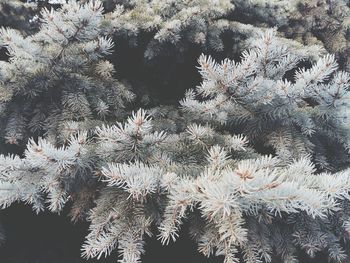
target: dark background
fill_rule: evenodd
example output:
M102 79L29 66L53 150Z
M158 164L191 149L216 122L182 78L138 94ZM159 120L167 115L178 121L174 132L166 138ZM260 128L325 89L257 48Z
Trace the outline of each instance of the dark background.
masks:
M6 243L0 249L0 263L117 263L118 255L116 249L109 257L98 260L85 260L80 257L80 250L88 231L88 223L72 223L64 210L62 215L44 212L37 215L32 211L30 207L23 204L14 204L11 207L0 212L0 220L6 230ZM142 258L142 263L223 263L223 257L215 257L207 258L200 254L197 250L196 244L187 236L186 226L184 226L177 241L166 246L162 246L161 243L154 238L146 238L145 254ZM301 254L300 263L324 263L328 262L326 256L319 254L312 260ZM272 263L280 263L279 259L275 259Z
M37 215L32 211L30 207L22 204L16 204L0 212L0 218L6 231L6 243L0 249L0 263L84 263L117 263L118 254L116 251L109 257L98 260L85 260L80 257L80 249L85 237L88 232L88 223L72 223L66 215L60 215L45 212ZM171 262L199 262L204 263L208 262L218 263L222 262L222 258L212 258L208 259L197 252L195 244L186 235L186 231L182 231L181 237L178 241L167 246L162 246L161 243L154 238L146 238L146 253L142 259L142 263Z

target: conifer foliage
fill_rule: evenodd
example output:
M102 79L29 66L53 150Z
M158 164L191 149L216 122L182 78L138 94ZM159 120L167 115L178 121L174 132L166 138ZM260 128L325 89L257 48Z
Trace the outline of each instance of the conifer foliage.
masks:
M28 134L43 135L65 138L66 130L76 129L81 125L89 126L88 122L93 119L102 119L111 116L118 117L125 103L133 98L132 94L124 85L113 78L114 67L105 57L111 53L114 44L111 38L104 35L101 26L103 19L103 7L101 2L94 1L81 5L73 0L58 10L50 9L43 9L41 13L41 27L38 33L24 37L19 31L8 28L2 28L0 34L0 45L6 47L10 60L1 62L1 82L0 93L1 133L6 142L16 144L26 140Z
M239 9L245 6L238 1L215 0L187 1L123 1L112 11L105 12L101 0L77 1L60 1L58 8L41 9L40 26L36 33L4 28L0 29L0 45L8 51L9 59L0 63L0 144L26 144L21 155L3 151L0 157L0 208L5 209L15 202L29 203L36 213L46 210L59 214L67 206L73 220L86 220L91 224L80 254L85 259L105 257L117 248L120 255L119 262L138 263L145 252L145 236L154 236L164 245L177 241L184 224L188 225L189 234L202 254L208 257L222 256L225 263L244 262L299 262L301 252L312 258L318 253L324 253L333 262L347 262L350 226L350 125L350 73L340 70L333 54L307 54L310 48L281 37L275 29L255 27L233 22L250 37L243 46L249 45L236 60L227 58L218 63L210 54L202 54L198 59L198 70L203 82L188 91L177 105L159 105L143 110L135 103L132 111L129 107L135 96L130 89L115 78L114 65L108 60L116 48L111 37L126 33L129 37L138 35L139 31L157 31L146 52L162 52L159 45L167 41L180 45L192 41L215 41L206 37L217 32L218 19L233 10L235 1ZM5 239L0 228L0 244Z
M218 64L209 56L202 55L199 59L199 69L203 79L202 84L194 90L187 91L186 97L181 103L184 110L197 118L210 122L218 122L224 124L238 125L251 140L261 140L274 147L280 157L289 161L311 153L317 148L316 163L323 168L330 166L327 158L333 158L333 165L336 160L348 162L349 136L348 124L349 108L349 87L350 75L346 72L336 71L338 66L333 55L326 55L315 62L310 69L301 68L296 71L293 83L284 77L286 73L296 67L303 58L294 52L285 45L279 44L274 35L274 31L269 30L254 42L254 46L248 51L243 53L242 60L238 63L227 59ZM344 149L338 148L333 152L331 148L336 144Z
M207 0L196 0L192 1L182 0L177 0L165 1L155 0L149 1L142 0L140 1L122 1L117 10L122 9L122 13L115 16L113 12L114 19L111 19L111 25L115 25L112 30L118 34L124 34L134 38L134 44L137 44L137 36L143 32L153 32L153 38L147 45L145 52L145 57L150 59L164 51L164 47L167 47L166 43L170 43L178 47L178 51L185 49L189 43L202 46L208 46L216 47L220 46L221 40L213 34L220 25L221 18L230 14L234 9L234 5L228 0L221 0L217 1Z

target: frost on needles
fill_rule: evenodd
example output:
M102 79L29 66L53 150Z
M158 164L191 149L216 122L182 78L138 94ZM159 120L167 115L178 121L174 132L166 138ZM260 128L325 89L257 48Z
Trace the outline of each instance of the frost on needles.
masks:
M0 135L7 143L18 144L27 141L27 137L45 135L53 140L57 138L62 141L69 139L69 131L96 126L96 121L111 118L117 118L123 115L123 108L126 102L132 100L133 94L120 82L114 78L114 67L105 57L111 53L114 44L101 28L104 20L103 7L101 1L91 1L83 5L74 1L70 1L57 10L44 8L41 13L41 26L39 32L26 36L16 30L8 28L0 28L0 46L6 48L9 56L8 61L0 61Z
M104 0L105 4L114 6L114 10L106 14L105 31L120 37L125 37L131 46L145 45L144 55L147 60L156 59L160 56L174 54L173 61L184 59L185 52L195 47L208 52L226 54L227 50L231 53L240 54L242 48L246 48L246 41L251 39L255 36L255 32L260 31L260 24L242 23L242 6L255 16L257 16L257 9L264 13L263 22L288 15L288 19L282 19L288 21L290 14L286 12L286 6L293 8L298 5L299 0L289 2L284 0L272 1L250 0L178 0L121 0L116 3L112 0ZM318 54L319 48L311 42L309 47L301 47L299 42L293 41L295 45L311 54ZM225 34L229 35L233 46L225 45L224 40ZM284 25L287 21L275 24L279 26Z
M237 62L228 59L218 64L208 56L201 56L199 69L204 81L196 89L189 91L181 102L183 127L166 132L144 109L136 111L125 121L113 125L103 124L96 128L94 134L71 131L70 139L59 147L46 139L30 140L24 158L11 155L0 157L0 204L4 208L17 201L29 202L37 212L43 210L46 202L51 211L60 212L67 201L72 200L72 208L86 207L86 198L72 198L93 180L96 185L89 196L97 196L89 213L90 230L82 249L82 256L89 258L107 256L117 247L122 256L119 262L138 263L144 251L144 237L154 235L165 245L177 240L181 226L186 222L200 252L207 256L224 255L224 263L239 262L240 256L246 263L269 262L277 255L285 263L298 262L299 251L304 250L311 258L319 251L327 252L330 259L339 262L346 257L345 242L349 239L350 223L350 169L334 169L347 166L349 142L349 93L350 77L348 73L338 71L334 56L328 55L318 60L309 69L297 68L303 58L292 48L280 43L273 30L268 30L253 42L251 49L243 53L241 61ZM273 147L273 155L259 154L262 142ZM294 73L293 82L287 78L288 72ZM161 107L151 111L161 113Z
M203 122L216 123L239 128L251 141L263 143L267 146L272 146L280 158L289 161L309 154L313 155L315 163L321 168L341 167L348 163L350 138L349 127L349 84L350 76L347 72L337 71L337 64L333 55L327 55L315 62L310 69L300 68L295 70L296 66L302 62L303 58L286 45L279 43L273 30L268 30L258 39L252 42L252 49L243 53L241 61L237 62L227 59L218 64L209 56L202 55L199 59L199 69L204 81L196 89L187 91L186 98L180 102L183 110L189 114L190 118L199 119ZM293 82L288 80L287 75L294 74Z
M144 55L147 59L151 59L163 53L167 49L175 47L176 54L179 54L191 45L197 45L202 47L206 47L222 49L223 45L220 35L220 30L226 30L221 25L221 19L227 16L234 10L234 6L230 0L194 0L190 1L186 0L172 0L168 1L156 0L125 0L121 0L118 4L113 12L109 13L106 28L108 31L120 36L127 36L130 43L136 46L140 40L139 36L149 33L152 37L147 43ZM108 0L104 2L112 2Z

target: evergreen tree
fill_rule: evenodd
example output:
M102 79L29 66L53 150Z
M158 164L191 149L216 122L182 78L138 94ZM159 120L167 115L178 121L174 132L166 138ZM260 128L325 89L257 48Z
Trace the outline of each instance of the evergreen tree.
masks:
M333 55L327 55L319 59L308 69L299 66L305 55L276 37L274 30L267 30L251 42L251 48L243 53L240 62L227 59L219 63L204 54L199 59L199 70L204 82L194 90L188 91L179 109L161 106L153 109L136 111L128 119L112 124L100 124L93 130L69 130L69 140L55 141L48 138L30 139L23 158L15 155L0 155L0 204L4 208L19 200L31 204L36 212L43 210L46 202L50 211L61 212L67 201L72 200L72 218L83 218L87 211L90 230L82 249L82 256L100 258L117 248L122 256L120 262L139 262L144 250L144 236L156 235L164 245L177 240L182 223L190 223L190 234L198 245L198 250L206 256L224 255L224 262L270 262L276 254L282 262L298 262L300 250L305 251L311 258L319 251L327 253L329 259L340 262L346 258L345 240L349 238L349 197L350 177L348 162L349 126L349 74L338 70ZM272 146L273 150L267 155L265 146ZM287 74L295 76L289 79Z
M96 125L95 120L103 120L111 117L118 118L123 115L123 110L125 103L133 99L133 95L123 84L114 78L114 67L106 58L111 52L114 44L110 38L104 34L101 28L104 19L102 2L92 1L83 5L71 0L68 4L64 4L57 10L44 8L41 13L41 24L39 32L25 37L21 32L8 28L2 28L0 34L0 45L6 47L9 57L8 61L1 61L0 74L0 129L1 139L10 144L19 144L26 141L28 137L44 135L55 140L65 140L69 138L69 132L83 127L87 128Z
M259 141L273 147L278 155L283 159L290 161L309 154L314 155L316 164L322 169L333 166L340 168L348 165L349 135L349 95L348 91L350 77L347 72L336 71L338 66L332 55L327 55L317 61L309 69L301 68L296 71L293 82L286 80L286 73L296 67L303 58L299 56L291 49L284 45L279 44L272 30L265 32L262 37L252 43L252 49L244 53L241 62L237 63L231 60L225 60L218 64L210 57L202 55L199 60L201 74L203 78L202 84L195 90L188 91L185 99L180 103L186 112L190 113L190 118L202 119L203 122L215 122L223 124L236 126L253 141Z
M305 44L315 44L322 45L331 53L336 54L338 59L341 64L342 68L349 70L350 65L349 61L350 55L349 43L350 7L349 1L343 0L311 0L307 1L297 0L293 1L277 0L270 1L266 0L255 0L249 1L233 0L237 13L241 14L244 20L257 26L271 26L278 27L278 31L284 34L286 37L291 38Z
M170 55L175 52L174 60L179 60L192 47L196 47L203 51L214 53L228 53L239 54L247 46L245 41L256 37L255 33L263 28L269 17L274 26L281 27L289 22L290 14L299 5L299 0L293 1L289 4L285 1L277 1L273 4L266 3L269 1L211 0L198 0L193 1L181 0L162 1L158 0L144 1L104 0L104 4L111 12L106 13L105 30L109 33L119 37L126 38L131 46L145 46L144 55L147 60L156 59L160 56ZM264 16L260 20L241 23L247 11L251 15L258 15L258 9ZM321 50L314 45L312 48L304 47L302 48L315 55ZM224 38L225 34L229 34L232 41L231 45L226 45ZM300 48L303 47L297 41L293 43ZM308 42L310 46L315 43ZM321 41L317 43L323 45Z

